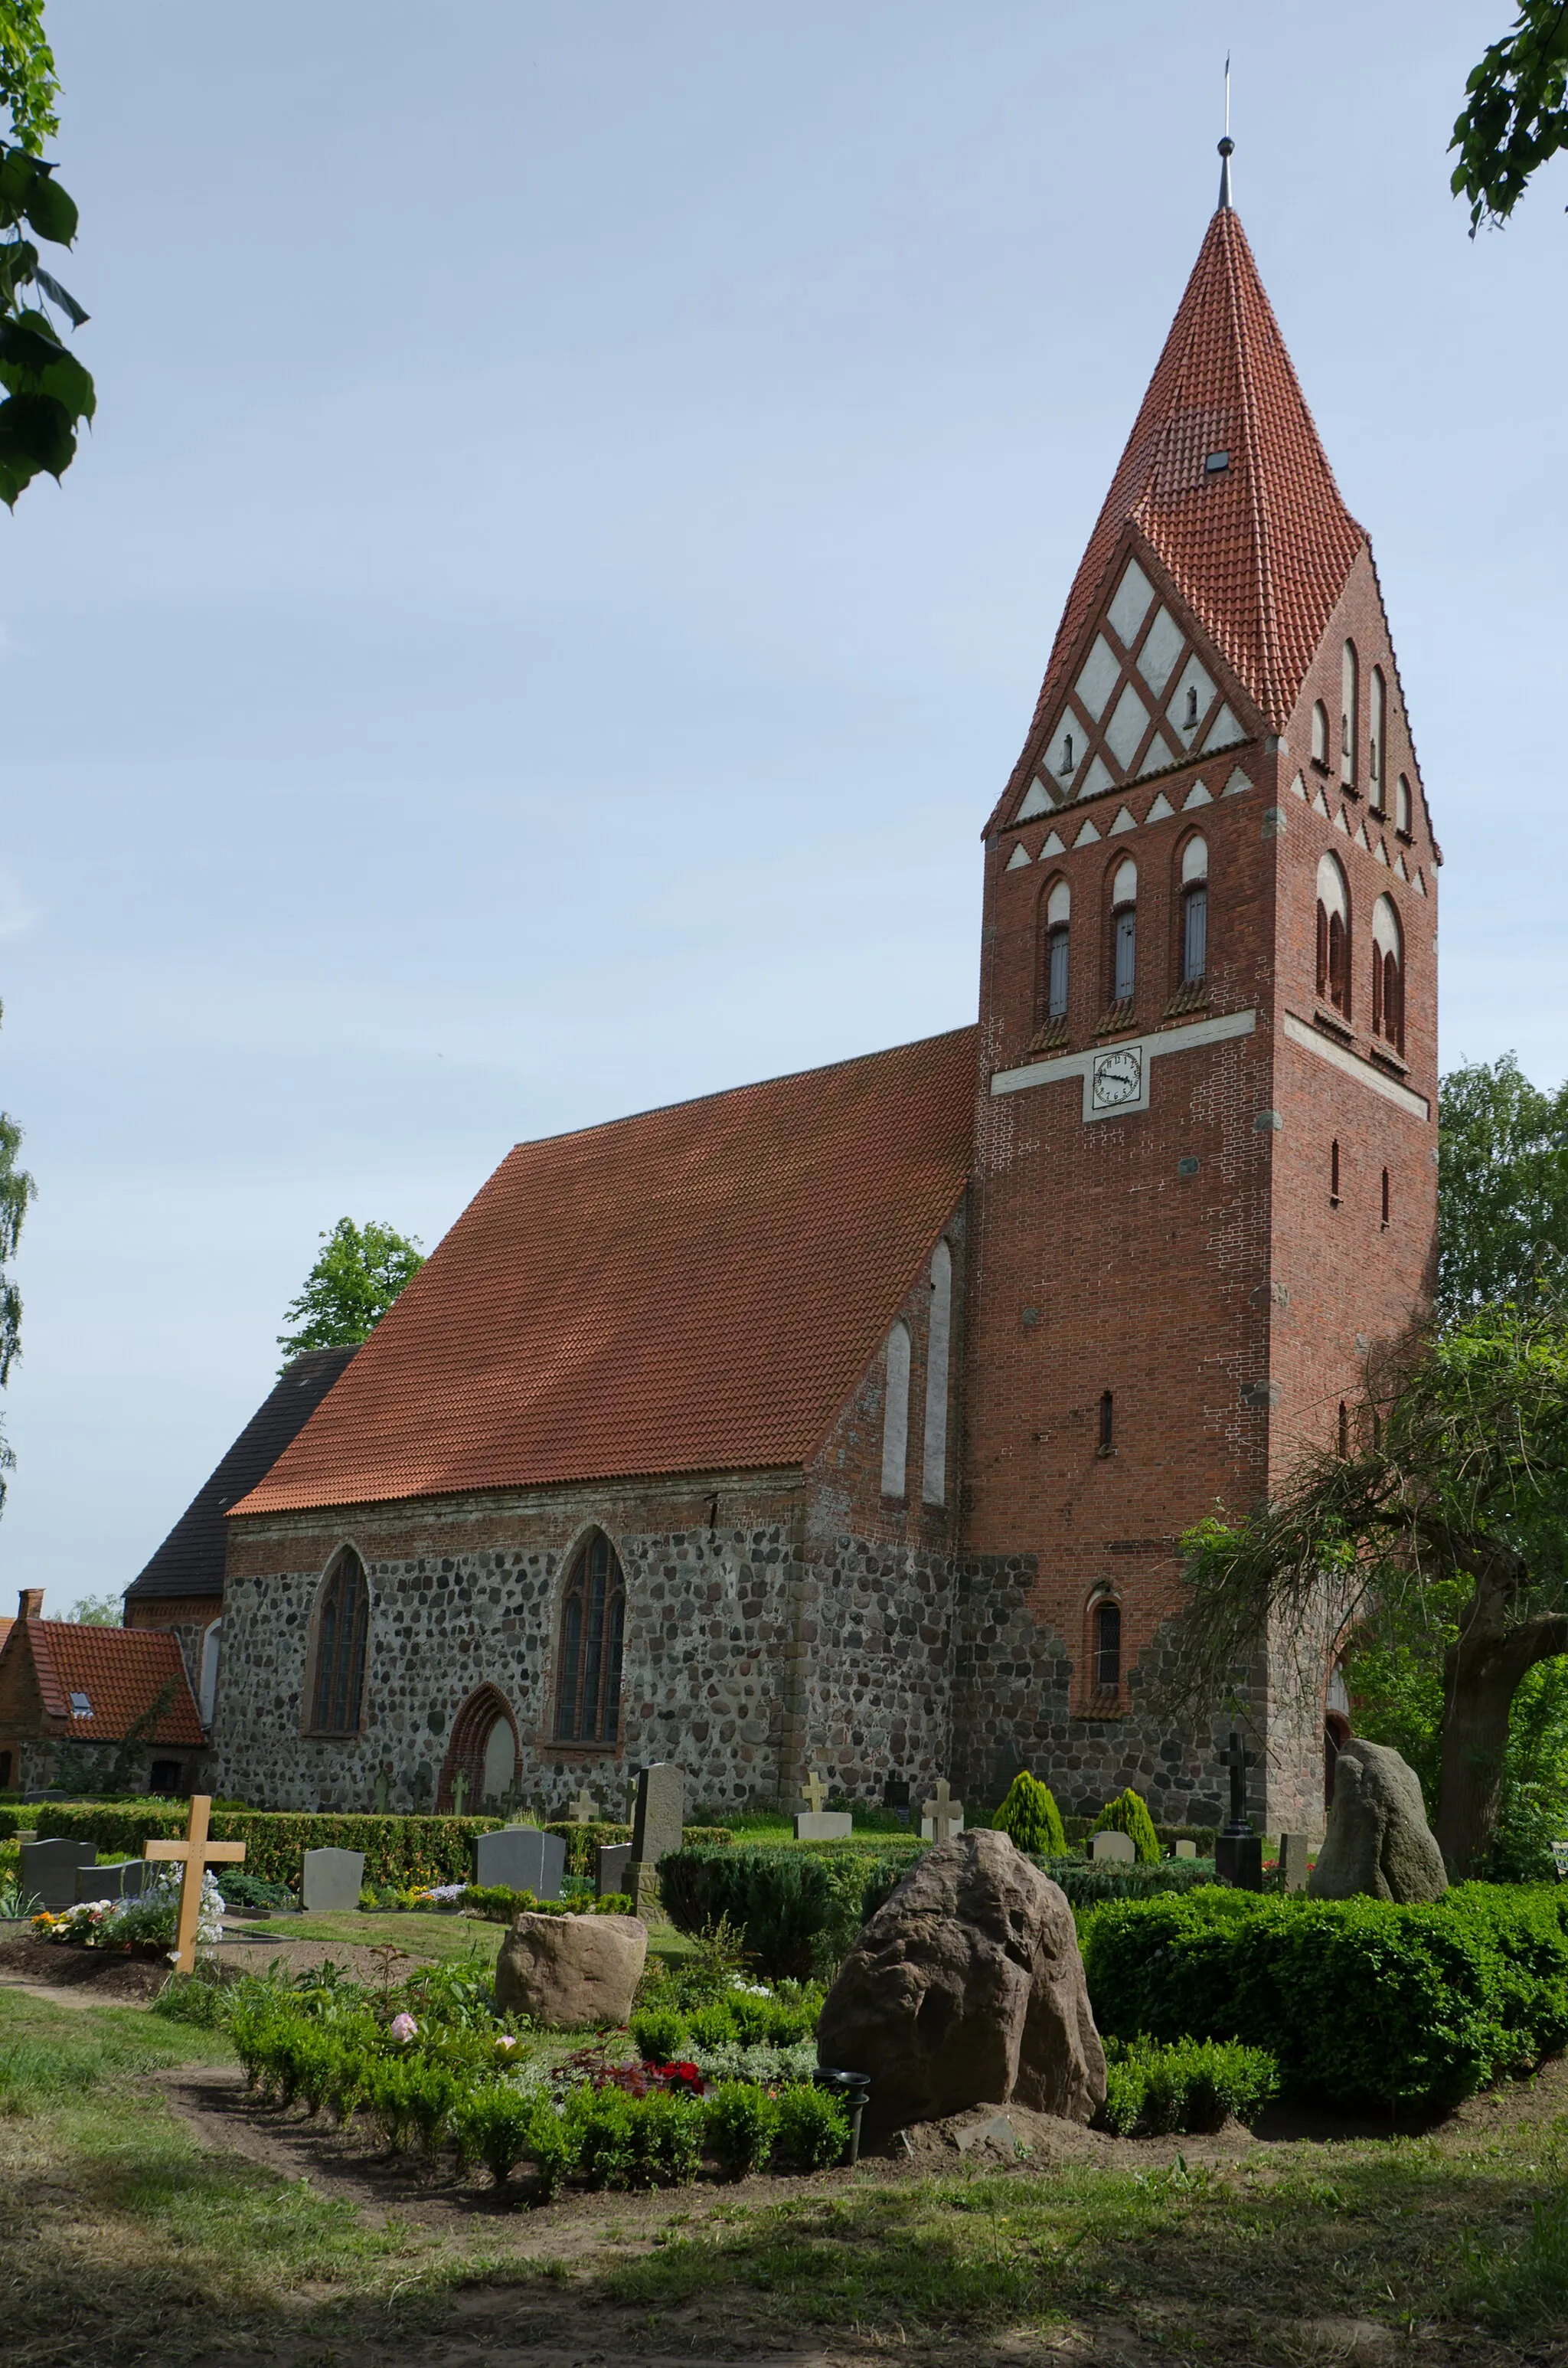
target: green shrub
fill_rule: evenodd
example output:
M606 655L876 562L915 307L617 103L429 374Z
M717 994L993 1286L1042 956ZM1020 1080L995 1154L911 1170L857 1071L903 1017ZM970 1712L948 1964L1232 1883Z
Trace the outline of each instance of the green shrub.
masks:
M842 2160L848 2143L849 2121L847 2110L829 2091L804 2084L784 2089L778 2100L777 2149L784 2168L801 2173L830 2167Z
M778 2127L779 2102L764 2089L750 2082L728 2081L717 2085L706 2100L704 2135L708 2149L725 2176L736 2179L762 2170L768 2160Z
M528 2148L532 2157L541 2202L551 2199L579 2162L580 2134L572 2121L551 2099L540 2097L535 2100L528 2126Z
M487 2169L495 2186L504 2186L517 2163L533 2151L535 2100L522 2091L503 2082L472 2091L460 2105L453 2118L460 2158L465 2167L480 2161Z
M633 2183L652 2188L686 2184L695 2179L699 2169L704 2124L703 2102L695 2098L660 2089L632 2102Z
M267 1883L298 1884L303 1850L329 1845L364 1852L366 1884L403 1890L466 1880L472 1874L475 1836L497 1827L502 1820L492 1816L413 1816L237 1811L214 1807L210 1827L212 1838L246 1844L245 1874ZM101 1852L115 1850L140 1857L146 1839L183 1837L188 1822L188 1803L138 1799L130 1802L37 1804L39 1836L91 1840Z
M991 1820L993 1828L1006 1834L1024 1854L1061 1858L1066 1855L1066 1840L1058 1806L1050 1788L1022 1770L1016 1776L1004 1801Z
M574 2091L568 2100L567 2116L574 2128L579 2166L590 2188L626 2189L632 2184L637 2166L635 2129L636 2101L623 2091L612 2087Z
M1111 1829L1125 1834L1134 1842L1138 1863L1153 1865L1160 1861L1160 1844L1152 1817L1142 1796L1130 1787L1119 1795L1104 1805L1093 1824L1090 1834Z
M685 2019L676 2011L653 2009L632 2014L630 2024L631 2036L643 2062L658 2065L667 2064L678 2058L686 2033Z
M707 2048L722 2046L734 2042L739 2037L734 2015L727 2003L716 2002L693 2009L687 2018L687 2028L690 2039L697 2045Z
M1084 1908L1112 1900L1146 1898L1163 1894L1182 1895L1216 1881L1213 1860L1162 1860L1152 1865L1114 1861L1091 1861L1070 1857L1035 1861L1049 1877L1060 1885L1074 1908Z
M1294 1896L1259 1896L1215 1886L1176 1897L1102 1906L1085 1917L1081 1936L1092 2004L1101 2032L1129 2039L1233 2039L1276 2051L1286 2089L1337 2105L1445 2109L1499 2078L1525 2072L1568 2040L1568 1890L1471 1884L1455 1887L1432 1906L1404 1907L1365 1899L1323 1903Z
M659 1872L663 1904L676 1928L694 1936L725 1919L744 1936L744 1946L764 1973L775 1979L803 1978L845 1953L859 1930L867 1885L887 1873L889 1890L920 1850L885 1845L871 1849L845 1845L813 1848L779 1843L720 1849L687 1847L663 1861Z
M1112 2039L1107 2043L1108 2087L1105 2101L1096 2118L1096 2126L1120 2135L1213 2132L1232 2114L1250 2125L1280 2086L1278 2061L1271 2052L1232 2042L1185 2040L1169 2046L1144 2038L1129 2042Z

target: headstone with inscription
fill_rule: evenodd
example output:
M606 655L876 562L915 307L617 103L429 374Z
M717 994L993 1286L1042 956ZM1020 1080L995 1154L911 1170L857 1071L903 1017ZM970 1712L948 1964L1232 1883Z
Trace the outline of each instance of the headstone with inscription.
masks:
M827 1786L819 1770L813 1771L802 1788L802 1805L794 1816L794 1838L799 1841L844 1839L852 1832L852 1817L849 1813L826 1810Z
M658 1908L657 1868L661 1859L681 1850L684 1826L685 1777L676 1763L661 1762L642 1770L636 1781L631 1852L627 1886L633 1898L637 1914L645 1917Z
M339 1849L324 1848L306 1850L302 1857L301 1906L306 1912L343 1912L358 1910L364 1873L365 1853Z
M145 1875L150 1872L146 1861L136 1859L108 1865L81 1866L76 1870L75 1898L77 1903L107 1899L118 1901L140 1896Z
M625 1894L630 1891L629 1873L633 1850L629 1842L600 1846L597 1852L596 1875L596 1896L602 1898L609 1896Z
M1105 1829L1091 1835L1089 1842L1090 1860L1096 1862L1134 1863L1137 1856L1136 1848L1131 1836L1115 1829Z
M474 1844L476 1882L482 1887L503 1886L514 1890L527 1890L540 1901L560 1899L566 1851L565 1839L532 1827L512 1826L478 1834Z
M19 1853L18 1887L25 1897L37 1898L42 1907L55 1912L74 1906L76 1900L75 1877L79 1869L96 1864L96 1846L89 1842L54 1838L22 1845Z
M1282 1833L1279 1839L1278 1864L1283 1888L1288 1892L1302 1892L1306 1888L1308 1874L1308 1839L1304 1834Z

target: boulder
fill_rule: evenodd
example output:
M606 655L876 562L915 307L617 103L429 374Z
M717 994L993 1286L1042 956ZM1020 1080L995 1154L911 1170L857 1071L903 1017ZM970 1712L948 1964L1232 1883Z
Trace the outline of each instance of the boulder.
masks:
M646 1958L647 1929L639 1918L622 1915L548 1915L526 1912L516 1917L498 1953L494 1979L495 2004L504 2012L526 2015L540 2024L567 2029L626 2024Z
M1442 1857L1428 1827L1418 1778L1397 1750L1354 1737L1340 1746L1325 1839L1306 1886L1310 1896L1329 1900L1361 1896L1406 1904L1434 1900L1449 1887Z
M1063 1893L997 1831L980 1829L935 1846L923 1857L861 1932L824 2003L817 2030L820 2064L869 2075L869 2119L880 2130L952 2115L980 2104L1007 2103L1086 2123L1106 2094L1106 2061L1092 2015L1072 1911Z

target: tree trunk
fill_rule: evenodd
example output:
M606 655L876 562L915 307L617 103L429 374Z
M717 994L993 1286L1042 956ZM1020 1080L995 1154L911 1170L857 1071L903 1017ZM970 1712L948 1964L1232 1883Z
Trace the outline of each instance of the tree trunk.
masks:
M1539 1661L1568 1652L1568 1617L1544 1616L1508 1628L1506 1624L1508 1600L1517 1592L1494 1572L1482 1578L1455 1645L1449 1649L1445 1668L1445 1705L1440 1735L1441 1761L1436 1835L1450 1876L1459 1881L1483 1877L1490 1862L1514 1696L1526 1672Z

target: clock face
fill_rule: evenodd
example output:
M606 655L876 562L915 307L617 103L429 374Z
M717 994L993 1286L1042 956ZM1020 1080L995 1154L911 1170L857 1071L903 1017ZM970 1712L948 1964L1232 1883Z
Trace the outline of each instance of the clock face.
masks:
M1124 1048L1105 1053L1095 1060L1092 1079L1093 1099L1096 1108L1108 1109L1140 1099L1142 1087L1142 1048Z

